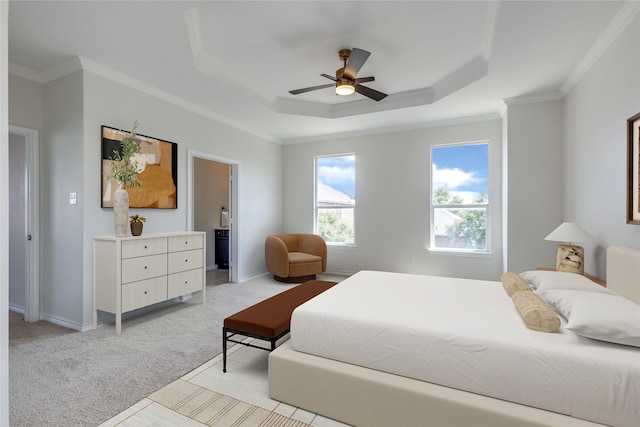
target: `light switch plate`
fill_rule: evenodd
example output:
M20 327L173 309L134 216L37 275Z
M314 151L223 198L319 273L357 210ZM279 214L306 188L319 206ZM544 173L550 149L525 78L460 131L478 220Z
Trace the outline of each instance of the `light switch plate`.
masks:
M69 203L72 205L76 205L77 203L77 193L75 192L71 192L70 194Z

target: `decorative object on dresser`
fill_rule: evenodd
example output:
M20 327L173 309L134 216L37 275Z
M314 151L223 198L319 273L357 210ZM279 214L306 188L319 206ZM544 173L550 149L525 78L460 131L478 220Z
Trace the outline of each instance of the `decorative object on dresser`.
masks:
M576 223L564 222L544 238L546 240L560 242L568 242L568 244L562 244L557 246L556 261L556 271L584 274L584 250L581 246L573 245L572 242L585 242L594 240L592 236Z
M136 214L129 217L130 218L129 220L131 231L132 236L138 236L142 235L143 225L146 220L146 218L138 215L139 214Z
M627 180L627 224L633 224L640 225L640 112L627 120L628 145L627 154L628 163Z
M139 166L135 156L141 153L141 147L136 141L136 130L139 122L135 121L131 131L127 136L123 136L118 149L114 149L109 156L110 173L106 177L107 182L110 184L114 181L118 183L118 187L115 191L113 197L114 219L116 236L120 237L127 236L127 226L129 203L129 195L126 187L136 187L140 186L139 173Z
M102 125L102 190L101 207L112 207L115 187L108 178L113 175L112 169L115 160L116 167L129 154L131 154L130 161L136 166L129 172L135 172L139 186L126 185L129 193L129 206L133 208L158 208L177 209L177 144L135 133L137 121L132 133ZM121 145L126 142L133 142L139 151L133 153L126 153ZM115 157L115 151L120 157Z
M173 232L175 233L149 234L143 238L104 236L93 238L93 328L97 327L98 311L113 313L115 318L116 333L121 333L122 314L137 309L183 296L193 292L202 291L204 303L206 290L205 267L206 263L205 232Z

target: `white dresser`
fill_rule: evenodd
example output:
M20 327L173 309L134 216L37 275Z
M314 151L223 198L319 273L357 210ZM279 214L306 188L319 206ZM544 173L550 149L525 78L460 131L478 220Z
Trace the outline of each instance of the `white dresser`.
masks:
M202 291L202 301L205 302L206 280L206 261L205 232L175 232L173 233L152 234L136 237L123 237L105 236L93 238L93 328L97 327L98 310L115 314L116 333L121 333L121 319L123 313L198 291Z

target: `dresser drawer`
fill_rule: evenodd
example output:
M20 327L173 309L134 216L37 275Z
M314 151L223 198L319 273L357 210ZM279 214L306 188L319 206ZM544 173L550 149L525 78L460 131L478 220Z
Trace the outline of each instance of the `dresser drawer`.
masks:
M167 238L145 238L147 239L124 240L121 247L122 254L122 258L128 258L160 254L163 254L167 252Z
M168 272L169 274L203 267L203 250L200 249L186 251L176 252L168 254Z
M202 234L198 234L194 235L190 235L176 236L168 237L168 251L171 252L189 250L196 249L200 249L204 247L203 236Z
M166 253L161 255L155 255L144 257L125 259L122 260L122 283L127 283L152 278L152 277L163 276L167 274L167 257Z
M196 269L168 275L168 298L174 298L193 292L202 290L203 286L203 269Z
M122 285L122 312L125 312L167 300L167 277L163 276L141 281L129 283Z

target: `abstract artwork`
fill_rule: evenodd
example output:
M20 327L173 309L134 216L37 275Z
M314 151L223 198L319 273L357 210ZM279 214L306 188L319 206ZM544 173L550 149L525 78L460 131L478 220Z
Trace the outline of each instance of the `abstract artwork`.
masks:
M140 187L126 187L129 194L129 208L156 208L177 209L177 144L171 142L136 134L136 141L141 147L141 153L134 158L138 165ZM101 132L102 142L101 207L113 207L113 195L118 186L118 182L108 179L111 174L111 161L115 151L121 151L120 144L124 136L129 136L130 132L105 126L101 126Z

